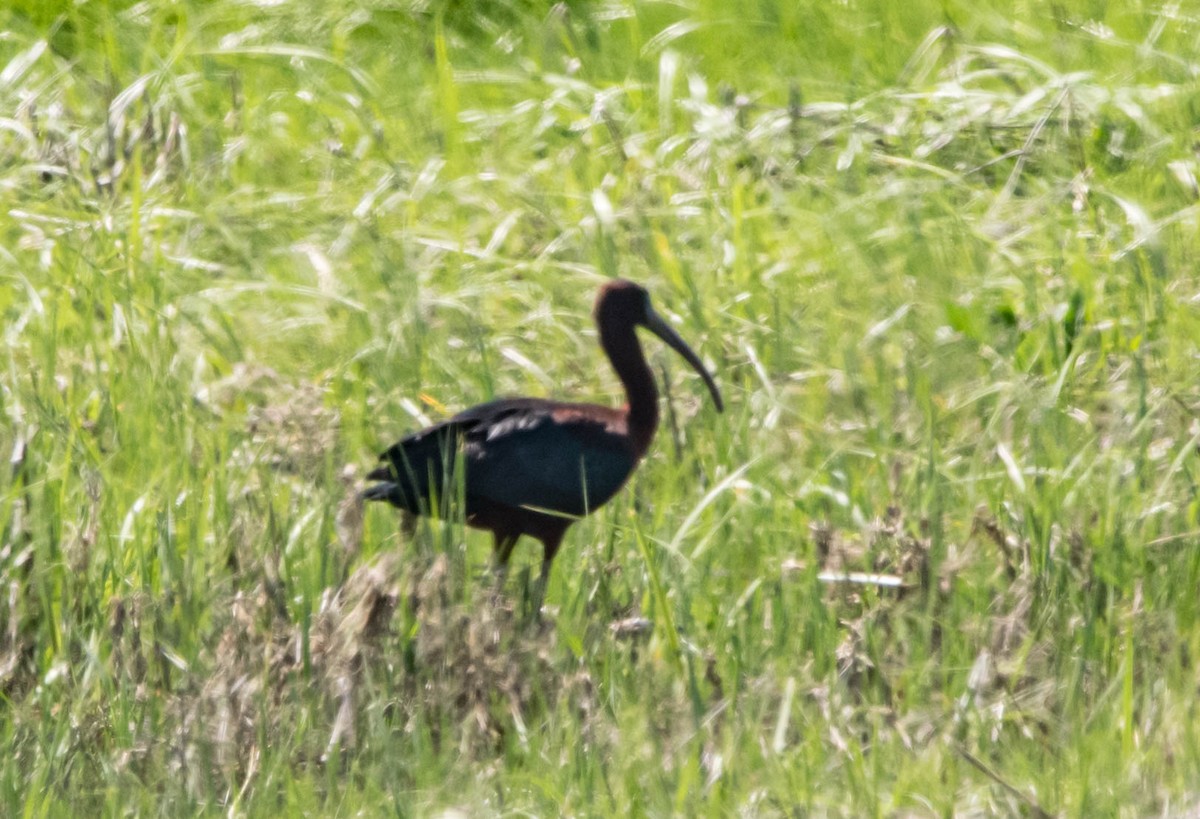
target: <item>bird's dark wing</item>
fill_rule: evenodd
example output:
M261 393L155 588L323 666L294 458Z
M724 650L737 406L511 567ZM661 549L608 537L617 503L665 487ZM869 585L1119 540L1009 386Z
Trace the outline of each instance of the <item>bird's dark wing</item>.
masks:
M407 437L380 455L385 464L367 476L380 482L363 492L367 500L384 500L415 513L429 513L432 495L445 498L457 490L453 468L457 451L463 451L465 493L469 505L473 499L511 507L544 510L570 516L582 516L609 500L626 480L638 462L625 437L614 428L616 412L605 407L559 403L534 398L499 399L467 409L448 420Z
M367 479L380 482L367 488L363 493L364 499L385 501L415 514L426 514L439 511L440 499L452 497L457 490L453 468L465 435L475 428L500 422L510 415L532 409L539 402L535 399L500 399L470 408L443 422L431 426L405 437L380 455L383 465L369 473Z
M452 497L455 490L453 468L467 426L452 419L408 436L395 444L380 455L382 465L368 474L367 479L380 482L367 488L362 495L364 499L385 501L415 514L427 514L438 511L439 499Z
M484 422L476 423L465 435L466 491L469 501L472 497L507 506L547 511L575 517L584 515L604 504L622 487L638 461L626 438L613 429L614 412L606 408L521 400L497 408Z

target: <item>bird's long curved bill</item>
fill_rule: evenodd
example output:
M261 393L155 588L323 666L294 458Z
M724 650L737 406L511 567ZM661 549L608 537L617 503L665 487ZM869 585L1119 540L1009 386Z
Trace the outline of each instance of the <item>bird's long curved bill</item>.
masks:
M644 326L683 357L704 380L712 396L718 412L723 412L723 400L713 378L704 366L696 354L671 326L666 323L664 319L648 307Z

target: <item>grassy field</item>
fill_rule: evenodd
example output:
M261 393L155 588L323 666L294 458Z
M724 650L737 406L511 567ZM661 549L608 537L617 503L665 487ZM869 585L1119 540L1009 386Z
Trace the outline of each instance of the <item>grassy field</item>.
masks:
M0 446L0 789L0 815L490 815L1175 816L1200 812L1200 14L1194 2L822 2L496 3L418 2L15 0L0 9ZM421 425L493 396L523 393L619 403L620 387L601 355L589 314L595 288L614 274L634 278L715 370L729 407L718 416L698 379L654 339L647 343L670 408L649 457L621 496L567 534L540 623L521 611L540 550L527 540L500 595L487 574L490 537L450 522L403 532L393 511L353 502L378 449ZM902 586L838 580L851 572L879 575Z

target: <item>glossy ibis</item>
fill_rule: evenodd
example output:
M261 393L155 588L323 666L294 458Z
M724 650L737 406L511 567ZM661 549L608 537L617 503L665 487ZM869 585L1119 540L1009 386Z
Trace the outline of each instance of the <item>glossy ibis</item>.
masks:
M593 310L602 346L626 391L627 404L622 408L530 398L505 398L478 405L399 441L379 457L385 463L367 476L377 482L363 493L364 499L385 501L416 515L438 514L439 498L455 496L461 479L466 524L493 532L496 564L502 573L521 534L539 539L545 548L539 586L544 589L553 559L570 524L606 503L625 483L651 445L659 419L658 392L634 329L640 326L651 331L682 356L704 380L719 412L723 410L722 398L712 377L692 350L652 308L646 289L626 280L614 280L601 287ZM454 474L454 465L461 462L464 472L461 477Z

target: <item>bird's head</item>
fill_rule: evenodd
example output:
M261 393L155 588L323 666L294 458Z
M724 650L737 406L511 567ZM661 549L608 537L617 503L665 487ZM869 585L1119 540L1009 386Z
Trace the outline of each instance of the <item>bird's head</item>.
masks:
M653 312L647 290L636 283L623 279L613 279L602 286L598 293L593 314L598 322L617 322L627 325L645 325L647 316Z
M683 357L704 380L712 396L718 412L723 411L723 400L713 378L695 353L670 325L653 309L646 289L628 280L616 279L607 283L600 289L594 309L594 316L602 332L640 326L648 329Z

